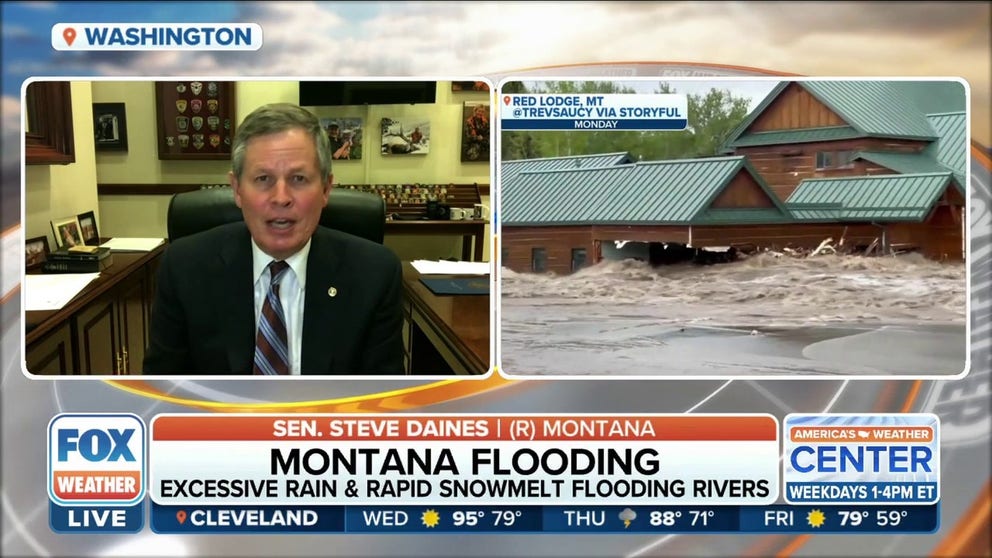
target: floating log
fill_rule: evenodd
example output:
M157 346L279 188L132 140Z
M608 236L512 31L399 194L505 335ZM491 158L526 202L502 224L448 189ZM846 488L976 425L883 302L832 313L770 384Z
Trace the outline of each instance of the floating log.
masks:
M834 240L832 238L828 238L823 241L820 244L808 257L813 257L828 251L833 254L836 254L836 251L831 244Z
M877 248L879 242L879 238L877 236L869 245L864 252L864 255L871 255L873 251L875 251Z

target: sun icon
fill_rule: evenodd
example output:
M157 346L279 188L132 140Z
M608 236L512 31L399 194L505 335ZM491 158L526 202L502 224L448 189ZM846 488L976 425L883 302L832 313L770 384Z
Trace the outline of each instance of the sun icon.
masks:
M432 509L428 509L422 513L421 520L423 525L429 528L433 528L437 526L440 521L440 515L436 511Z
M818 528L822 526L825 523L826 517L824 513L818 509L812 509L807 515L807 522L811 527Z

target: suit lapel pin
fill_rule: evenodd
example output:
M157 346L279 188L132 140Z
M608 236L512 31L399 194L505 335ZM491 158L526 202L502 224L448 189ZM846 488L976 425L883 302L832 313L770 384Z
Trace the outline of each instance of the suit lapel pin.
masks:
M336 297L338 291L335 287L331 286L328 290L327 293L329 297Z

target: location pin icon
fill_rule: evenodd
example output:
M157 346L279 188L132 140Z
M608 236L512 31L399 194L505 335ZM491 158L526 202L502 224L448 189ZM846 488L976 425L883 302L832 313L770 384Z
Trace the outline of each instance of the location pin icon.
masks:
M76 37L76 32L74 28L68 27L63 32L63 36L67 44L71 47Z
M504 96L503 101L505 105L508 105L511 99L510 96L506 95L508 96Z
M184 523L187 518L187 512L183 510L179 510L176 514L176 517L178 521L181 525L184 524Z

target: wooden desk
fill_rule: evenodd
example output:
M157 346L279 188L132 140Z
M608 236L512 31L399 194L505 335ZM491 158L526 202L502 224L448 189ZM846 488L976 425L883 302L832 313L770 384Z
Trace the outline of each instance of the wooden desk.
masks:
M486 238L485 234L486 220L387 220L385 224L385 234L421 235L463 235L462 252L462 261L483 261Z
M425 375L446 374L485 374L490 368L490 295L437 296L420 281L420 275L408 261L403 263L404 293L404 308L409 329L404 335L408 351L408 373Z
M79 374L112 375L128 374L140 371L147 342L151 306L158 263L165 245L148 252L116 252L112 253L113 263L75 297L59 310L25 311L25 358L28 371L35 374Z

